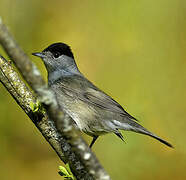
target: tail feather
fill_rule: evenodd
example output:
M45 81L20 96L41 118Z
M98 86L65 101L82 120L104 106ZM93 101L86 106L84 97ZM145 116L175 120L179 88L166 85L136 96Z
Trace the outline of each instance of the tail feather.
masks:
M172 148L174 147L169 143L158 136L152 133L136 122L130 119L129 118L127 122L125 118L125 122L123 123L117 121L117 123L115 120L115 124L118 126L121 126L117 129L120 129L132 131L143 134L147 135L156 139L162 143Z
M158 136L154 134L153 134L147 130L143 131L138 130L140 131L137 132L147 135L156 139L162 143L172 148L174 147L169 143Z

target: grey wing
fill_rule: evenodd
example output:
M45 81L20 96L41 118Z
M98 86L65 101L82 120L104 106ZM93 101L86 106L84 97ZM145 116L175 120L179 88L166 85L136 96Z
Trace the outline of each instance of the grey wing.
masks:
M95 105L103 109L107 110L111 112L118 113L122 116L127 116L129 118L137 121L137 119L132 116L124 110L122 106L109 96L103 92L99 90L100 91L93 89L89 89L87 90L89 91L84 93L84 98L85 96L86 100Z
M71 83L64 83L60 82L61 85L67 92L68 93L74 96L82 101L92 105L108 111L119 114L122 116L124 116L137 121L137 119L132 116L124 110L122 106L109 96L102 91L98 89L98 88L85 78L79 77L80 78L71 79Z

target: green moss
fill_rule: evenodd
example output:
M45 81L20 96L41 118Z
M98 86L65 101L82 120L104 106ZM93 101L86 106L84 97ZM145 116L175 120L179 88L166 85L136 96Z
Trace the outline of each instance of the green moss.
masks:
M35 102L30 102L30 106L31 108L34 113L37 112L44 113L45 111L41 103L37 100L35 104Z

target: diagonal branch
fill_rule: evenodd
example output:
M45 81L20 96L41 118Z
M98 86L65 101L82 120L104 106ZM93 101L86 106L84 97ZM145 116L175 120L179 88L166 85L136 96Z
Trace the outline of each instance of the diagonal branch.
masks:
M0 55L0 81L15 100L18 104L38 128L45 138L50 144L57 153L62 160L65 161L63 154L60 149L60 143L52 136L50 135L55 133L50 133L57 131L54 129L49 130L51 131L46 131L46 130L51 128L47 121L48 117L45 113L41 114L40 112L33 112L33 111L30 106L31 103L36 103L37 99L29 89L19 77L12 67L9 61L8 61Z
M38 128L45 138L50 144L56 152L61 159L66 163L68 162L71 168L73 173L77 179L86 180L93 179L104 180L108 180L111 178L109 176L102 167L95 156L87 146L86 144L80 136L79 137L71 124L71 120L69 116L59 109L54 95L48 88L43 79L39 71L24 52L18 45L0 19L0 42L4 49L11 59L15 64L19 71L35 93L36 93L46 109L47 115L46 113L38 112L34 113L30 107L30 102L35 102L36 98L33 94L19 78L18 76L12 68L10 63L7 62L4 58L0 57L0 79L3 84L18 103ZM56 130L56 124L60 124L60 128L58 125Z

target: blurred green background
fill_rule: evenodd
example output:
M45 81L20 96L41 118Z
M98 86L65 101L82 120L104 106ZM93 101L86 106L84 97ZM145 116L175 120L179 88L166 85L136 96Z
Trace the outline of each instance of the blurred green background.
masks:
M46 72L43 64L39 59L31 56L32 52L40 51L52 43L61 41L71 45L79 68L89 79L119 102L126 110L140 120L141 124L173 144L176 149L171 149L149 137L129 132L123 132L126 142L124 143L114 135L107 135L99 139L92 149L113 180L140 180L149 179L154 180L177 179L181 180L186 179L186 145L185 141L186 135L186 54L186 1L180 0L159 0L155 1L143 0L94 1L72 1L54 0L50 1L38 0L27 1L21 0L0 0L0 15L8 26L15 38L40 69L46 80ZM57 174L58 166L62 164L54 152L31 122L0 83L0 180L7 180L42 180L58 180L63 179ZM91 138L84 135L85 139L90 142ZM1 47L0 53L5 55Z

